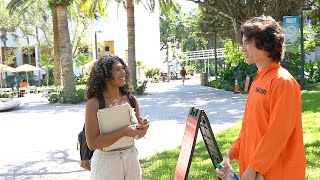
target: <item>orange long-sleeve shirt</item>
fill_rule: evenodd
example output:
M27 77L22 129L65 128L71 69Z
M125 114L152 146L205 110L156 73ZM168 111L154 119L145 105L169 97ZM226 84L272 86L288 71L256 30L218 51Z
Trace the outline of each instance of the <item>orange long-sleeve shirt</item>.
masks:
M264 176L265 180L303 180L305 176L306 163L306 159L303 141L302 121L301 112L301 101L300 86L288 71L280 67L280 63L274 62L265 68L259 71L250 89L245 108L244 119L243 117L242 128L238 137L233 143L230 150L239 161L241 176L249 165Z
M20 85L20 87L27 87L28 86L27 82L21 82Z

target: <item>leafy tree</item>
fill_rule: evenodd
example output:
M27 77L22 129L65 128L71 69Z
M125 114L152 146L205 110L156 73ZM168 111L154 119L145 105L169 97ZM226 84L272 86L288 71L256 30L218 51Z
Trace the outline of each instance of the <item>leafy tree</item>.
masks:
M6 57L7 43L8 38L7 35L8 32L14 32L15 30L16 25L18 24L18 20L16 15L10 15L8 10L6 8L6 0L0 0L0 15L1 13L0 20L0 32L1 30L0 38L3 43L4 46L3 47L2 57L0 57L0 63L5 64L9 64L7 63L5 61ZM10 62L8 63L11 64ZM3 56L3 60L2 58Z
M138 76L139 74L138 79L140 79L140 75L141 69L146 69L146 67L142 62L141 60L138 60L136 65L138 68Z
M230 40L226 42L224 47L226 48L225 53L225 58L224 62L228 63L229 64L235 64L239 62L244 62L244 55L239 44L235 43Z
M59 77L60 68L61 66L62 87L67 100L70 98L75 90L75 82L73 70L72 52L70 40L70 36L68 26L68 11L67 7L72 3L72 0L48 0L49 7L52 9L53 31L54 33L54 51L55 55L54 58L55 82L59 83L60 78ZM16 10L17 8L26 7L31 4L35 3L40 1L37 0L12 0L7 7L12 10Z
M79 67L85 64L90 62L91 60L92 62L92 58L88 56L87 56L80 52L77 57L76 56L75 63L76 67Z
M240 1L222 0L191 0L199 4L199 8L201 9L204 16L203 20L207 26L202 27L211 28L213 32L217 27L222 29L225 31L215 30L222 33L228 33L228 38L237 40L239 43L241 38L240 35L240 25L246 20L254 16L267 15L271 16L278 21L282 21L282 17L288 15L298 15L300 11L303 0L288 0L284 1L272 0L266 0L264 1L258 0ZM230 32L229 29L233 29L233 33ZM207 29L203 32L208 32Z
M42 68L44 68L46 72L46 83L48 87L49 85L49 72L53 67L53 59L52 57L48 55L44 55L40 60L40 64L42 65Z
M315 46L320 46L320 1L318 0L310 0L308 5L306 5L312 8L310 10L306 10L306 14L307 18L309 21L311 25L311 27L313 34L312 34L315 38Z
M139 3L142 1L126 0L114 0L120 4L124 4L127 12L127 21L128 43L128 66L131 73L131 82L135 90L137 88L136 67L135 43L135 31L134 10L134 3ZM79 0L81 8L84 12L88 13L90 17L95 17L97 11L102 15L106 14L105 13L105 8L107 5L108 1L106 0ZM161 7L165 8L164 9L170 10L174 7L172 1L170 0L161 0L159 1L160 7ZM153 12L155 7L155 0L147 0L145 1L147 5L148 6L145 6L148 11Z

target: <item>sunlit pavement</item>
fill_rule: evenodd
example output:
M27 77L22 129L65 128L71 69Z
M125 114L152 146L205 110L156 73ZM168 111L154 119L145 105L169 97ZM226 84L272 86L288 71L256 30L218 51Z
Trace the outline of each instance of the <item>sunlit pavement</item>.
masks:
M22 102L19 107L13 110L5 112L0 112L0 136L1 140L0 157L0 179L17 179L21 180L36 179L89 179L90 173L79 167L79 152L77 149L77 138L78 134L83 127L85 103L76 105L54 104L48 104L48 100L37 94L32 94L18 99ZM246 95L236 94L199 85L200 79L194 79L192 80L187 80L183 86L181 81L172 81L168 83L149 83L146 91L146 95L138 96L142 116L148 115L151 122L149 130L145 138L139 139L136 143L140 158L144 158L157 152L176 147L181 145L185 123L190 107L196 107L204 110L209 118L214 133L230 126L235 122L241 119L245 102ZM200 132L198 138L201 138Z

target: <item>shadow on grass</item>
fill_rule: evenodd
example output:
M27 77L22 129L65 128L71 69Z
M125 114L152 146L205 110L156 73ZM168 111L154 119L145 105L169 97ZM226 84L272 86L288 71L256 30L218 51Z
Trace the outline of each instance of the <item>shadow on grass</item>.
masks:
M320 164L319 164L320 162L320 158L319 160L320 154L319 148L320 146L320 140L316 140L311 143L305 143L305 147L307 158L307 163L308 167L318 167L319 169Z
M143 173L143 179L159 179L163 180L168 179L172 179L175 171L180 151L180 147L172 150L161 152L149 157L145 159L140 160ZM203 140L198 141L195 147L194 153L192 157L192 161L189 172L188 179L218 179L215 172L215 169L209 155ZM215 137L222 155L223 156L226 154L232 143L236 138L239 132L241 123L237 123L236 128L229 129L215 134ZM238 170L238 165L236 161L232 165L234 169Z
M320 110L320 91L316 91L314 92L303 92L302 95L302 100L303 98L302 105L302 111L305 112L305 111L318 112L319 114Z

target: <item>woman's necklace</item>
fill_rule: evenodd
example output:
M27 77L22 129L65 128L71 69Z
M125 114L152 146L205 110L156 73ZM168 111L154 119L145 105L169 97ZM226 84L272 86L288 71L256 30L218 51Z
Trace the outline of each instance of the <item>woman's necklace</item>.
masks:
M110 107L119 105L123 103L122 98L124 96L119 96L113 97L109 96L105 96L103 97L107 100L108 104L110 104L109 108Z

